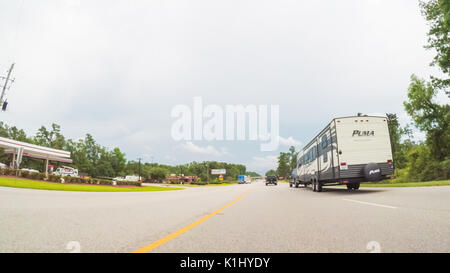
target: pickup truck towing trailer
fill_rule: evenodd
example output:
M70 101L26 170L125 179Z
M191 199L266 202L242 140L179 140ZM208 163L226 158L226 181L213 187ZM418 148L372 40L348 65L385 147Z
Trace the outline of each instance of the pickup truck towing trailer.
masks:
M368 181L374 182L386 179L394 173L391 144L388 126L386 117L367 116L354 116L350 117L335 118L313 139L298 153L297 160L295 186L304 185L304 188L311 184L313 191L321 192L324 185L335 185L346 184L348 189L358 190L361 182Z

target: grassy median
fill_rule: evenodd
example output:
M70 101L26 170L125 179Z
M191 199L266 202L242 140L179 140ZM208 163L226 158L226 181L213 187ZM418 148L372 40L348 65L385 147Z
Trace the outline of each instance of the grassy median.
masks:
M69 184L65 184L49 182L38 181L16 178L4 177L0 177L0 186L9 187L22 188L33 189L48 190L71 191L99 192L134 192L157 191L181 190L184 188L168 187L153 186L137 187L119 187L109 186L89 185Z
M397 182L385 183L387 182L361 183L360 186L363 187L416 187L437 186L449 186L450 184L450 180L440 180L442 181L437 181L417 182Z
M190 187L204 187L217 186L221 186L236 185L238 184L237 180L236 182L230 182L220 183L202 184L164 184L171 187L173 186Z

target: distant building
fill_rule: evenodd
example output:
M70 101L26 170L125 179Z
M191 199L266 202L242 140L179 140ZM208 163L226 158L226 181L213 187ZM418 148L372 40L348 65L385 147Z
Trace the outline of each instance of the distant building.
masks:
M197 182L198 181L198 177L196 176L182 176L172 175L168 177L163 181L170 183L177 183L190 184L193 182Z

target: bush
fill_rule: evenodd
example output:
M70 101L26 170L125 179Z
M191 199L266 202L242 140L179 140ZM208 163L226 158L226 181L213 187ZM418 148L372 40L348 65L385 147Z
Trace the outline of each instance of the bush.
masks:
M100 185L112 185L113 183L113 181L111 180L101 179L97 179L97 184Z
M200 180L196 182L192 182L191 184L200 185L205 185L209 184L205 181L202 181Z
M5 175L12 176L10 175L14 175L16 174L16 170L11 168L3 168L5 169L1 169L3 170L3 174Z
M45 180L46 178L46 174L44 173L38 173L38 175L37 179L41 180Z
M441 162L436 161L432 156L431 149L427 146L422 144L417 146L412 149L408 155L409 160L408 169L408 175L409 181L425 181L440 180L449 179L450 167L450 157Z
M441 162L440 163L440 172L441 174L440 179L447 180L445 179L450 179L450 158L447 158L447 159Z
M215 179L211 181L210 184L221 184L224 182L217 180L219 179Z
M39 180L40 174L41 173L34 172L30 172L29 177L30 179Z
M48 177L48 181L52 182L56 182L60 183L61 181L61 176L57 175L55 175L49 174Z
M395 177L392 181L392 183L400 183L409 182L409 175L408 168L403 168L405 169L395 169L394 173L394 177Z
M126 185L137 186L141 186L142 183L139 181L116 181L117 185Z
M26 178L30 178L30 173L29 171L21 170L19 172L19 177Z

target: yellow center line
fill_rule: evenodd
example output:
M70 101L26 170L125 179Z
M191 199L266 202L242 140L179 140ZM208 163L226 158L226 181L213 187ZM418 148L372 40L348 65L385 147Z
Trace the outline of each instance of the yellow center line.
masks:
M149 252L167 242L175 238L193 228L198 225L217 214L226 208L232 205L240 200L247 195L250 191L247 192L240 195L235 199L231 202L217 210L209 214L189 225L163 238L150 244L139 249L135 251L132 252L134 253L144 253Z

